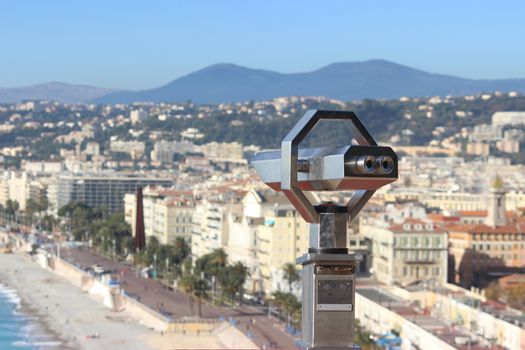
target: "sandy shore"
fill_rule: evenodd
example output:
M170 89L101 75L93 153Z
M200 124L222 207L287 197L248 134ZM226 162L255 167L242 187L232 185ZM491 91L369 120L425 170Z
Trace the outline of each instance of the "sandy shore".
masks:
M51 349L92 350L109 350L188 349L220 349L226 348L225 343L218 338L223 337L242 340L243 335L234 329L228 329L220 335L214 334L191 334L169 333L161 334L143 326L136 320L128 316L124 312L116 313L103 306L102 301L82 291L56 275L21 256L13 254L0 254L0 282L5 284L17 290L22 300L22 312L29 316L34 315L40 320L42 332L47 334L49 340L60 339L61 345L56 346ZM254 348L240 341L234 343L233 348Z

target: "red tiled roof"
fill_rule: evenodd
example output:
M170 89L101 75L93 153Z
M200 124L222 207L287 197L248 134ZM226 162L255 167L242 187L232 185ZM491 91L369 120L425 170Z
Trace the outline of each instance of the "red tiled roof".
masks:
M487 210L473 210L471 211L465 210L463 211L458 211L458 215L462 217L486 217L488 213ZM512 218L511 217L516 217L516 211L506 211L506 217Z
M403 223L397 224L392 224L389 229L393 232L402 233L415 233L420 232L425 233L440 233L445 232L441 226L434 223L432 223L433 228L430 230L424 226L429 223L419 219L411 218L407 218ZM411 229L405 229L405 224L411 224ZM422 226L418 231L414 226L418 224Z
M431 214L427 214L427 217L434 222L446 223L449 222L458 222L460 221L460 217L456 216L447 216L442 214L434 213L429 213Z
M450 231L455 232L463 232L471 234L486 233L515 234L525 234L525 223L512 223L502 226L493 227L483 224L464 224L456 225L452 224L445 227Z
M470 211L464 210L458 212L459 216L473 216L486 217L487 215L487 211L485 210L472 210Z

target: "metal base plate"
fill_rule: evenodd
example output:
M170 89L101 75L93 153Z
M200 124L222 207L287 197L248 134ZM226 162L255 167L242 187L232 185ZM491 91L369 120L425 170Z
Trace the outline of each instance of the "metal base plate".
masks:
M301 256L296 259L296 264L306 265L307 264L316 262L339 263L357 263L364 259L361 254L326 254L308 253Z
M356 344L353 345L348 347L314 347L309 344L307 344L302 340L299 339L294 342L294 344L298 349L303 350L361 350L361 346Z

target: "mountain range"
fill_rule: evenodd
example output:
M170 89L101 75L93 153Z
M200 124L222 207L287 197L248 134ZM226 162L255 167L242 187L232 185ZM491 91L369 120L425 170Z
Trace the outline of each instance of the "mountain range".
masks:
M25 100L51 100L68 103L88 102L94 99L118 90L113 89L101 88L84 85L75 85L57 82L49 82L51 83L46 83L22 87L10 88L0 88L0 103L16 103Z
M31 98L38 98L43 95L42 90L49 92L46 98L70 102L91 102L105 104L141 102L181 102L189 100L198 103L238 102L252 100L264 100L284 96L323 96L342 100L396 98L404 96L415 97L454 95L458 96L498 90L525 92L525 79L504 79L494 80L468 79L427 72L384 60L367 60L369 61L335 63L310 72L285 74L267 70L254 69L231 64L216 64L179 78L163 86L153 89L137 91L114 91L84 86L71 86L71 92L66 89L55 89L57 93L53 97L51 88L45 88L48 84L18 89L18 94L10 89L0 89L0 102L5 100L4 96ZM40 95L30 95L31 90L40 87ZM21 89L26 89L23 96Z

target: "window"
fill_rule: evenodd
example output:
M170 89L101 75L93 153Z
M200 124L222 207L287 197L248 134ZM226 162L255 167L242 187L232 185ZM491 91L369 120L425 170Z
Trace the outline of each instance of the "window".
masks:
M422 260L427 261L429 260L429 252L426 250L422 252Z

